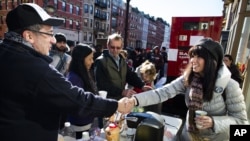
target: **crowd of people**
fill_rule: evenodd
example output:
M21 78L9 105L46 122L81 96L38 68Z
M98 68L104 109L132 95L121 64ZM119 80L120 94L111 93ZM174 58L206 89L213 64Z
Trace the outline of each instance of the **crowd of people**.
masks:
M167 70L168 56L166 47L164 47L154 46L151 50L150 48L144 49L140 47L136 47L128 56L128 61L131 60L133 70L134 69L135 69L139 66L144 62L147 60L151 62L155 65L157 74L157 78L156 78L155 82L161 78L167 76Z
M8 30L0 47L0 61L2 78L0 82L0 129L1 139L11 141L17 140L34 141L57 141L57 136L65 121L69 121L76 132L76 139L82 139L82 132L90 130L95 118L99 118L99 125L102 129L102 118L111 116L117 111L123 114L127 114L136 106L141 106L150 111L160 112L161 103L180 94L184 94L188 111L184 126L181 130L180 140L199 140L206 139L218 141L229 139L229 128L231 124L248 124L246 108L241 88L242 80L235 79L236 72L230 72L233 62L229 55L225 55L222 46L217 42L209 38L202 39L188 51L190 61L183 74L175 80L159 88L155 88L155 82L166 75L168 59L166 47L155 46L152 50L145 50L138 48L129 53L123 49L123 39L120 34L115 33L108 36L106 48L99 46L97 50L87 44L79 43L69 47L65 34L57 32L54 36L53 27L63 25L64 19L49 16L39 5L32 3L25 3L19 5L8 13L6 19ZM195 117L195 110L206 110L207 116ZM101 98L97 92L101 90L107 91L107 99ZM196 122L202 123L201 130L195 127ZM225 63L231 60L231 64Z

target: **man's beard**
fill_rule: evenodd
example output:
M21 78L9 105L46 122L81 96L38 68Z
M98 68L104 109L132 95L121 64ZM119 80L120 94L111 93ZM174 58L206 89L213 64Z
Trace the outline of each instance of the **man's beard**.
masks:
M57 50L64 52L66 51L66 47L62 46L56 48L59 49Z

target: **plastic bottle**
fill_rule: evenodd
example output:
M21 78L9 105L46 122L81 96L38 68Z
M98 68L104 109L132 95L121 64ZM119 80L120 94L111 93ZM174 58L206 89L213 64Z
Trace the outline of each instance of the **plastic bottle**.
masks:
M105 130L106 137L107 141L119 141L120 137L120 128L114 123L110 123Z
M90 139L89 132L83 132L82 135L82 141L90 141Z
M61 131L60 134L63 136L64 140L65 141L75 141L76 139L75 140L76 135L74 131L71 127L71 126L70 122L66 122L64 123L64 127Z

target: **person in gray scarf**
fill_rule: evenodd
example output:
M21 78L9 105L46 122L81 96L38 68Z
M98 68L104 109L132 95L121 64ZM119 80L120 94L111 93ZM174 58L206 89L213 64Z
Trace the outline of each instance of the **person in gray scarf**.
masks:
M170 83L158 89L137 94L133 96L130 100L132 102L137 106L145 106L163 102L179 94L185 94L185 101L188 108L185 124L181 132L180 139L182 141L211 140L212 141L222 141L229 140L229 131L230 125L240 124L239 125L249 124L247 116L246 107L243 94L238 82L232 79L231 78L231 74L227 67L223 62L223 48L219 43L209 38L203 38L195 46L191 47L188 53L190 60L190 62L182 75ZM195 117L195 110L203 110L207 112L206 116ZM199 121L201 128L197 129L196 125Z

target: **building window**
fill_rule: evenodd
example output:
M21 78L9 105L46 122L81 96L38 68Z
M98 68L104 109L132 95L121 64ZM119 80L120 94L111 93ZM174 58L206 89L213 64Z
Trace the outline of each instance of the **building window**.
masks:
M117 23L117 19L114 17L112 17L112 22L111 20L112 27L116 27Z
M98 29L99 29L99 22L97 20L95 23L95 28Z
M122 18L124 15L124 11L122 9L121 14Z
M106 24L104 23L102 23L102 32L105 32L106 26Z
M100 10L98 9L95 10L95 15L99 15L100 14Z
M88 13L89 11L89 5L88 4L84 4L84 13Z
M56 8L57 10L58 8L58 0L54 0L54 5Z
M109 13L107 11L106 16L107 20L109 20Z
M183 25L183 29L186 30L198 30L199 28L199 22L184 22Z
M72 15L73 11L73 5L71 3L69 6L69 11Z
M91 5L90 4L89 9L90 14L93 14L93 5Z
M72 30L73 28L73 20L69 20L69 26Z
M93 39L92 35L93 37L92 33L89 33L89 42L92 42L92 37Z
M109 24L107 24L107 28L106 29L108 33L109 31Z
M247 3L247 11L250 11L250 0L248 0Z
M80 15L80 10L78 9L80 9L77 5L75 9L76 9L76 13L74 14L79 15Z
M87 32L84 32L83 35L84 35L83 40L86 41L87 41Z
M63 0L62 5L62 10L65 11L66 11L66 4Z
M90 19L90 28L94 27L93 26L93 19Z
M110 7L110 0L107 0L107 5L109 9Z
M115 6L112 7L112 12L117 13L118 13L117 7Z
M76 29L78 28L79 24L79 22L77 21L75 21Z
M83 22L83 25L86 27L88 27L88 19L86 17Z

